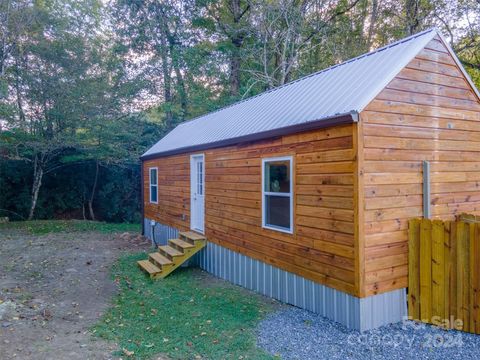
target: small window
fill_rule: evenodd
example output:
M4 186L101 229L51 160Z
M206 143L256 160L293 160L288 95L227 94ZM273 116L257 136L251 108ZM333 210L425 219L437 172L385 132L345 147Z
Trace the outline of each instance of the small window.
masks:
M158 169L156 168L150 168L149 171L149 182L150 198L150 202L155 204L158 203Z
M293 232L293 206L292 183L292 157L283 157L279 158L262 159L262 191L263 195L262 204L262 223L263 227L280 231L291 233Z

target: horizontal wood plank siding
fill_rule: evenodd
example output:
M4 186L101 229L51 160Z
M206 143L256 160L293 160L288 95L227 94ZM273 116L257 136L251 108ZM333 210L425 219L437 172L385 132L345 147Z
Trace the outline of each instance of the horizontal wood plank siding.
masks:
M354 203L353 198L354 170L353 127L348 125L290 135L277 138L215 149L205 150L205 233L209 241L326 285L351 294L355 293ZM190 227L189 153L144 161L145 216L184 231ZM261 223L261 159L271 157L293 155L294 177L294 234L287 234L262 228ZM148 204L148 167L158 166L159 180L159 204Z
M364 206L365 228L365 294L370 295L407 286L408 266L408 219L423 216L422 195L422 160L431 161L431 207L433 219L453 219L455 215L463 212L480 213L480 103L451 56L437 37L427 45L366 108L361 114L364 137L364 182L365 202Z

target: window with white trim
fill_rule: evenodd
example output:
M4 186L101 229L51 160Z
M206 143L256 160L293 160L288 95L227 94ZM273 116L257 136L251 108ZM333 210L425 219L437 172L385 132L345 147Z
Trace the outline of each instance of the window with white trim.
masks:
M293 233L293 210L292 157L267 158L262 160L262 227L290 233Z
M150 168L149 171L149 187L150 199L150 203L158 203L158 170L155 166L155 168Z

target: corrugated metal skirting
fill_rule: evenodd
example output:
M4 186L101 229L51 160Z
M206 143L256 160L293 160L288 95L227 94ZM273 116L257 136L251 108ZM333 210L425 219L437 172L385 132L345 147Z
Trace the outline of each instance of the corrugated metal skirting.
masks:
M342 324L349 328L364 331L395 322L402 321L407 314L405 289L402 289L365 298L359 298L314 282L292 273L288 272L241 254L235 252L213 243L209 242L206 248L198 254L198 263L201 268L219 277L236 284L281 301L319 314Z
M364 331L395 322L402 321L407 315L407 302L405 288L365 298L359 298L320 284L238 253L208 241L206 248L199 252L190 264L194 264L218 277L278 300L319 314L344 325L349 328ZM177 237L179 231L168 226L157 224L155 231L157 243L165 243L170 238ZM151 238L151 230L150 221L146 219L145 226L146 237Z
M156 222L154 227L152 227L150 219L144 218L144 226L145 236L152 240L152 245L155 245L153 241L152 233L154 228L155 238L155 242L159 245L166 245L169 238L170 239L174 239L178 237L178 230L172 227Z
M359 303L357 298L347 294L319 284L283 270L209 242L205 250L199 254L199 263L200 267L213 274L234 283L289 304L315 312L345 325L350 328L359 328Z

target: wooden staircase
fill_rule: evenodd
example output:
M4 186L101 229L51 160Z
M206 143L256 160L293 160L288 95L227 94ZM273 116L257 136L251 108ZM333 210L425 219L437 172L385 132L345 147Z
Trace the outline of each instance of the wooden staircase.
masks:
M191 231L189 232L179 232L179 238L168 240L168 245L160 246L158 248L158 252L150 253L148 260L142 260L137 262L138 266L144 271L149 274L150 278L155 279L160 278L164 278L172 272L199 251L206 245L206 238L202 235Z

